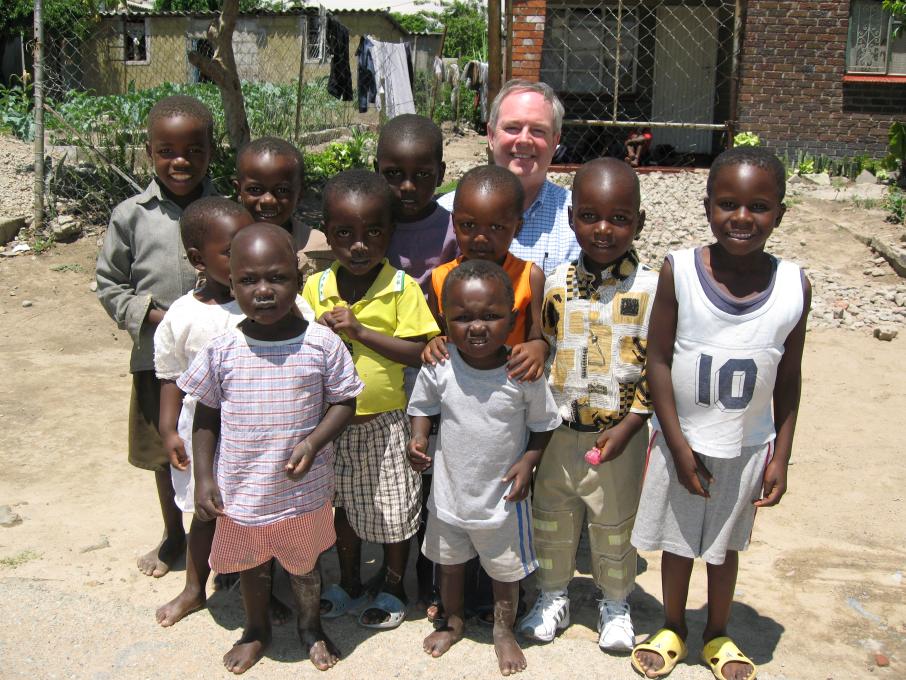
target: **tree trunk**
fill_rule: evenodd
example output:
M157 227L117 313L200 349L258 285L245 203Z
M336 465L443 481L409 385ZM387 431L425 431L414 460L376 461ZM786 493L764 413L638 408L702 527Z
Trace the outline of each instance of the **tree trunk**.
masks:
M239 0L224 0L220 17L210 25L207 32L207 39L215 48L213 57L208 57L198 52L189 52L188 57L189 61L218 86L221 94L228 134L231 146L237 149L250 140L250 133L232 43L232 39L239 11Z

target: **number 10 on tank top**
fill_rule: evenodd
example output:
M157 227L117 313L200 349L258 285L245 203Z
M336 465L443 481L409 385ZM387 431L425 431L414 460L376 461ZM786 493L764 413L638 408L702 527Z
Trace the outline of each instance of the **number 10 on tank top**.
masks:
M708 407L715 405L723 411L740 411L745 409L753 397L758 368L753 359L728 359L716 372L713 368L713 356L701 353L697 361L697 378L696 403L701 406Z

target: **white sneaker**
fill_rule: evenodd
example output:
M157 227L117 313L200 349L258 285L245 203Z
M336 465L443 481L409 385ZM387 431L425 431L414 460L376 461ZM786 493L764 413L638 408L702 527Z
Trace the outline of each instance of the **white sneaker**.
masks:
M569 598L563 591L555 592L546 592L542 591L538 596L532 608L519 623L517 631L526 637L543 642L549 642L553 640L557 631L565 629L570 624Z
M630 651L634 648L635 635L630 613L630 607L626 599L618 600L602 599L599 605L599 615L598 630L600 634L598 644L601 649L607 651Z

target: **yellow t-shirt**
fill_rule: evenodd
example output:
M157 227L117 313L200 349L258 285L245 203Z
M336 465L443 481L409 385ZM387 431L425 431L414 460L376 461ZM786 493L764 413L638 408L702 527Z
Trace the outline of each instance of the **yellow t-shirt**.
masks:
M328 270L309 276L301 295L313 308L316 318L337 306L348 306L361 324L370 329L392 337L407 338L424 336L430 338L440 333L417 281L393 267L384 258L381 270L371 287L360 300L351 305L341 298L337 286L337 271L340 265L336 260ZM357 415L367 415L405 408L407 402L403 387L403 365L389 359L340 333L342 339L351 353L357 373L366 386L357 398Z

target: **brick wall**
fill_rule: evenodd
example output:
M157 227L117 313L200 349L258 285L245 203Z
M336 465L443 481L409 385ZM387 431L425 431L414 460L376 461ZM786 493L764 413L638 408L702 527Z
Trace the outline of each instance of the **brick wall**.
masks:
M865 154L878 157L886 154L888 126L896 119L906 119L906 83L845 82L845 53L849 20L849 0L749 0L741 64L738 109L739 130L758 133L764 143L779 153L793 156L800 151L837 157Z
M541 48L543 44L546 10L546 0L513 0L512 5L513 16L512 25L512 77L535 81L539 81L541 62Z

